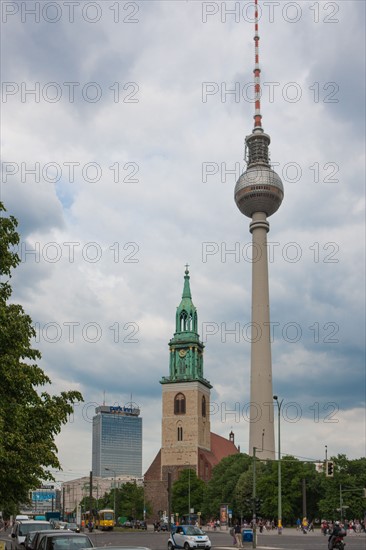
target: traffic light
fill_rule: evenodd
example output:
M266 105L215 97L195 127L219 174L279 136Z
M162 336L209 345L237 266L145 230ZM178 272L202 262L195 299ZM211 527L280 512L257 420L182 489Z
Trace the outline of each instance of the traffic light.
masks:
M326 464L326 477L333 477L334 475L334 462L332 461L327 461Z
M255 511L257 515L261 510L262 502L263 502L262 499L256 498L255 501Z

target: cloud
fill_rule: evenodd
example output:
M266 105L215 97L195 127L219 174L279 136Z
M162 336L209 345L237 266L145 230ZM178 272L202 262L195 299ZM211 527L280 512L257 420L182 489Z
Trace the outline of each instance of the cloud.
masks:
M250 95L253 59L253 28L249 15L223 17L223 3L217 3L219 11L203 24L201 2L132 2L129 9L103 1L100 21L87 21L96 15L77 6L73 24L63 3L61 20L51 24L41 12L39 24L18 12L4 26L6 62L3 77L9 85L3 107L6 138L3 144L3 197L8 211L19 219L22 243L36 254L22 252L23 262L13 277L14 299L22 303L38 328L36 345L43 354L42 366L52 379L54 392L76 386L82 391L86 403L102 403L104 390L108 401L126 402L131 394L141 406L144 425L144 470L160 447L161 408L159 380L169 372L168 343L175 330L175 312L181 298L184 264L190 263L193 300L198 310L200 334L205 344L205 376L213 383L212 400L218 406L212 414L212 429L226 437L232 426L242 451L248 451L248 422L241 409L249 402L251 281L250 220L241 216L233 200L235 182L243 169L244 138L253 128L253 104ZM297 22L293 8L277 7L272 21L267 7L261 19L262 108L264 129L271 135L271 159L285 186L285 198L279 211L270 219L269 254L274 390L288 403L297 402L302 410L300 437L297 423L286 423L283 444L289 454L306 455L306 440L334 440L340 425L324 422L328 403L337 403L340 423L352 422L354 433L364 431L364 417L358 413L364 402L364 288L364 192L363 188L364 132L359 99L363 89L360 53L356 48L364 34L361 2L339 3L337 14L323 3L303 2ZM91 462L91 428L79 409L57 440L64 469L88 474ZM333 449L359 458L364 452L360 441L347 437ZM311 422L317 406L322 421ZM322 442L313 452L322 457ZM330 92L337 101L328 103Z

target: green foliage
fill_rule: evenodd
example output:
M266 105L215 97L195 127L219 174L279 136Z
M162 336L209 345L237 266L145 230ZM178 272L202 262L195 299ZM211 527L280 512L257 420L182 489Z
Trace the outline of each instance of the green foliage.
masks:
M285 525L295 524L297 518L303 516L303 479L306 487L307 518L313 519L340 519L340 486L342 486L342 494L343 506L347 506L343 511L343 518L362 518L366 505L362 487L366 487L366 458L349 460L343 455L331 458L335 465L335 473L333 478L327 478L324 473L318 473L313 463L303 462L292 456L284 456L281 461L282 511L282 518ZM253 511L253 458L243 454L237 454L224 459L214 468L212 480L208 481L203 512L206 518L219 517L220 504L227 503L232 508L234 520L242 518L251 519ZM278 461L256 461L256 495L260 503L260 511L257 516L272 520L278 518Z
M253 463L249 463L248 469L241 474L236 484L234 492L233 507L235 518L251 517L253 510L253 501L252 497L253 491ZM258 461L257 460L256 469L256 478L260 477L264 469L264 464Z
M93 496L91 500L89 496L88 494L88 496L84 496L80 502L81 509L83 512L92 510L94 516L99 507L100 510L101 508L100 504L99 506L100 498L99 501L94 497ZM75 508L75 512L76 514L76 510Z
M17 224L16 218L0 216L0 249L1 257L0 274L2 278L0 285L0 324L2 328L0 337L0 508L9 513L15 512L19 504L28 500L29 491L40 486L42 481L54 479L48 468L60 468L54 437L58 434L72 412L74 403L82 400L81 394L75 391L63 392L59 395L51 395L40 389L45 385L51 383L50 379L35 362L41 358L40 352L32 348L31 341L35 334L31 319L24 311L21 305L9 303L12 291L9 281L3 277L11 277L11 270L21 262L13 248L19 243L19 236L16 230ZM5 209L0 202L1 215Z
M233 505L234 501L234 494L237 483L242 473L249 469L252 459L248 455L239 453L225 458L213 469L212 478L208 484L204 504L203 512L206 518L213 517L217 518L219 514L220 505L225 503ZM239 517L238 508L235 512L235 517Z
M206 486L205 482L198 478L195 471L191 469L185 469L180 472L179 479L172 485L172 510L174 514L179 514L179 516L190 514L190 508L192 509L193 507L195 513L202 512L203 504L206 491ZM189 506L189 499L190 501L190 507Z
M332 519L339 519L340 515L341 499L343 508L342 513L343 518L362 518L366 507L366 503L363 497L363 488L366 487L366 458L362 458L349 461L344 454L336 457L330 457L334 464L334 477L330 478L323 476L321 479L322 497L319 501L320 516Z
M99 500L99 509L106 508L114 509L114 498L116 501L116 518L123 516L127 517L128 520L137 519L143 520L144 500L144 491L143 487L131 482L124 484L115 491L113 489L107 493L101 498ZM150 504L145 502L145 508L148 515L151 508Z

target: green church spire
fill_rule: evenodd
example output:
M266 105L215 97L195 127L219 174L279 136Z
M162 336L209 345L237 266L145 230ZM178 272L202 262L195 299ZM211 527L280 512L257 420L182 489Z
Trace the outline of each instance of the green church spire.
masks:
M194 381L198 380L210 388L212 387L208 381L203 378L203 356L204 344L199 340L197 311L192 301L188 265L186 265L182 298L176 312L176 321L175 334L169 343L170 353L170 358L169 377L163 377L161 383L183 382Z
M197 311L192 301L190 286L190 279L188 265L186 266L182 299L176 313L176 334L180 333L183 338L187 337L191 338L196 337L196 341L199 341L197 330ZM185 336L181 333L186 333Z
M191 296L190 285L189 280L190 280L188 267L190 266L187 263L185 267L186 267L184 281L184 285L182 298L184 299L185 298L191 299L192 298Z

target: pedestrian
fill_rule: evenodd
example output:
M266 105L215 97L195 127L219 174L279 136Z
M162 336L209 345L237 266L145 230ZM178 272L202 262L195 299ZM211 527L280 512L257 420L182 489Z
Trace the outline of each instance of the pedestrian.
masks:
M234 529L235 536L238 548L242 548L243 547L242 542L242 536L241 527L239 523L240 522L237 522Z
M233 545L236 545L236 543L235 530L233 526L232 526L229 531L231 536L232 536L232 541Z

